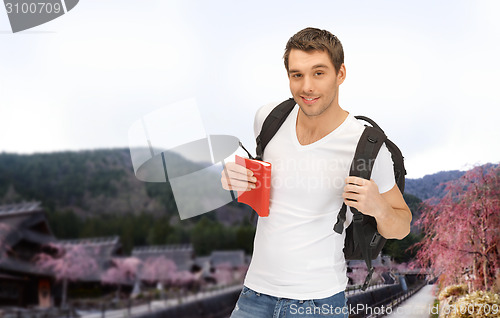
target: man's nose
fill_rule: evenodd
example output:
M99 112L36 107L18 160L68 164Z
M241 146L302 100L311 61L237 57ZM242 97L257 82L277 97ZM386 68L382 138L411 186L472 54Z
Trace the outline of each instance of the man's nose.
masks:
M312 78L308 76L305 76L304 78L303 85L303 89L304 93L309 93L313 92L314 89L313 84Z

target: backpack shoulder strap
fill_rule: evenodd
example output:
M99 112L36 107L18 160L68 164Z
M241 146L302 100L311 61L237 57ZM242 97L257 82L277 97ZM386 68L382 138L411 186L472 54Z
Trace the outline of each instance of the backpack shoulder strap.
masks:
M407 173L405 169L404 162L404 158L400 149L390 140L386 138L385 143L391 155L392 160L394 165L394 170L396 183L401 193L404 193L405 183L405 177ZM363 116L355 116L356 119L365 121L369 123L373 127L379 129L383 134L383 130L371 119L367 117Z
M383 133L384 133L384 131L371 119L365 116L358 115L353 117L357 118L356 119L365 121L366 122L367 122L373 127L377 129Z
M350 170L350 176L357 176L366 179L370 179L374 163L380 149L383 144L387 139L386 135L380 130L374 127L366 126L358 142L354 158Z
M256 149L256 160L262 160L263 156L264 149L279 129L286 119L296 104L294 99L291 98L281 103L273 109L264 121L261 131L256 139L257 148Z
M358 142L350 169L349 176L355 176L370 180L373 166L378 153L382 145L387 139L386 135L380 130L374 127L366 126ZM346 210L347 208L344 203L337 217L337 221L334 227L334 231L340 234L343 232L343 226L346 219ZM359 213L355 208L350 208L354 215L355 211Z
M396 183L402 194L404 193L405 185L405 177L407 173L404 164L404 158L401 151L391 140L387 139L385 143L391 155L392 160L394 165L394 170Z

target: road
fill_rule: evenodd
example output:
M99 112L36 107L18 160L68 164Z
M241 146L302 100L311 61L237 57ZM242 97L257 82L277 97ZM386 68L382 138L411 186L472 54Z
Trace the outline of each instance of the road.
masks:
M393 318L428 318L430 315L434 300L436 298L433 293L434 285L426 285L419 291L414 295L397 307L392 309L392 313L387 315L386 317Z

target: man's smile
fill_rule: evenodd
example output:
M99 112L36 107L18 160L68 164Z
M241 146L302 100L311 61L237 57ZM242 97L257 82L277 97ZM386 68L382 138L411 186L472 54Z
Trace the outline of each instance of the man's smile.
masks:
M319 98L320 97L309 97L301 96L301 97L304 102L305 103L309 105L311 105L315 103Z

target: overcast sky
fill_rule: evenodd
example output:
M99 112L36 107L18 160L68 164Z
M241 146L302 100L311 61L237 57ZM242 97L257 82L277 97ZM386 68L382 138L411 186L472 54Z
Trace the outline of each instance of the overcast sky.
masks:
M128 147L128 129L142 116L175 102L195 97L206 133L235 135L254 152L253 122L255 111L263 104L288 98L290 94L282 57L284 47L289 37L304 27L312 26L331 30L344 45L347 78L340 90L340 105L351 113L366 115L376 120L404 153L409 177L415 178L442 170L465 169L472 165L500 161L500 129L496 123L500 117L500 96L498 92L500 68L500 1L488 1L250 1L82 0L75 8L60 18L30 30L12 34L4 7L0 9L0 151L26 153L122 147Z

